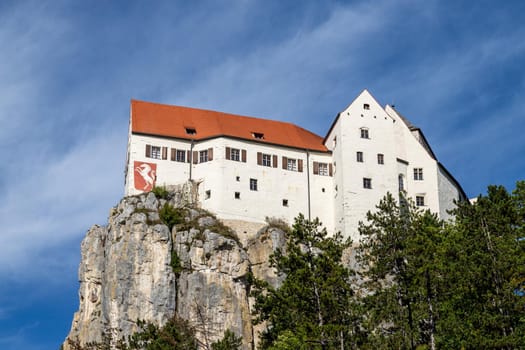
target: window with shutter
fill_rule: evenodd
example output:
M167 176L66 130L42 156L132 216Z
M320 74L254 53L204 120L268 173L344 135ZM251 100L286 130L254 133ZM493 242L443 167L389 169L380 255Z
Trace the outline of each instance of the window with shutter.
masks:
M213 159L213 148L209 148L207 151L207 161L212 161Z
M262 165L262 161L263 155L262 157L262 152L257 152L257 163L258 165Z
M278 157L277 155L273 155L273 167L276 168L278 167Z
M246 164L247 158L247 152L244 148L241 152L242 162L245 162Z
M298 168L297 166L299 172L303 172L303 161L302 159L298 159L297 164L298 164Z
M318 175L319 173L319 163L314 161L313 164L313 173L314 175Z
M146 146L145 155L148 159L149 158L151 157L151 145L147 144Z
M176 159L176 149L172 148L171 149L170 157L171 161L175 161Z

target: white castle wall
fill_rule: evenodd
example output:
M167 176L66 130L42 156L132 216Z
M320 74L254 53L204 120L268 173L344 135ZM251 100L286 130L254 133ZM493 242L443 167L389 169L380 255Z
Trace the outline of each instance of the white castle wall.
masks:
M424 209L428 208L444 219L450 218L446 211L454 207L453 200L460 197L461 191L454 180L442 169L418 139L422 137L417 130L410 130L401 117L389 105L384 110L366 89L340 114L324 140L329 152L315 152L227 137L220 137L199 142L134 134L130 134L128 148L128 167L125 190L127 196L142 192L134 187L134 161L153 163L157 164L156 185L181 184L191 179L199 184L199 196L202 207L216 213L221 219L260 223L264 223L266 217L280 218L292 224L295 217L300 213L313 218L318 217L330 232L340 231L358 244L359 238L357 227L360 221L366 220L366 212L374 208L387 191L397 196L399 189L399 174L403 175L404 189L409 197L424 196L425 202ZM213 160L202 163L182 163L171 160L171 148L197 152L213 148ZM167 148L167 159L154 159L146 157L146 148L148 144ZM322 176L313 174L313 162L333 163L333 176ZM282 157L303 160L303 172L285 170L282 166ZM277 167L257 165L257 152L264 153L277 156ZM246 161L235 161L226 158L226 147L246 151ZM414 180L413 168L423 168L423 180ZM373 186L369 189L363 187L363 178L371 179ZM257 179L257 190L250 189L250 179ZM361 138L361 128L368 129L369 138ZM363 152L363 162L357 162L357 152ZM383 154L384 164L378 164L377 154ZM308 198L308 187L310 191L310 202ZM239 198L234 197L237 191Z

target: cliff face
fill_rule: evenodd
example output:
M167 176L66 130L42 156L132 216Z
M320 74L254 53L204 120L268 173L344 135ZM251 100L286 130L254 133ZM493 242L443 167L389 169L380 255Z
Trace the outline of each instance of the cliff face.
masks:
M244 349L255 349L258 329L251 326L251 304L247 279L250 272L256 277L267 281L276 286L280 281L268 264L269 255L278 247L284 247L284 232L275 228L263 228L252 238L245 241L245 248L241 245L231 231L206 212L192 209L180 209L182 224L175 225L172 231L160 220L159 211L167 203L174 207L183 208L185 200L182 195L175 195L169 200L157 199L153 193L124 198L110 213L108 225L103 227L95 226L89 230L81 246L82 259L79 270L80 287L79 291L80 303L79 310L75 313L71 330L64 344L64 349L70 349L69 341L84 345L91 342L104 342L109 334L115 340L131 334L137 330L137 320L145 320L161 326L175 314L189 321L196 329L198 339L205 345L223 337L224 330L229 329L243 338Z

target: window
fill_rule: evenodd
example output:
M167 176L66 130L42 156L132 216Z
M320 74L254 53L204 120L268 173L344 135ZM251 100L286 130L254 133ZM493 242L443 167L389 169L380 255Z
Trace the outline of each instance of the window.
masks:
M365 128L361 128L360 131L360 137L365 139L369 139L369 130Z
M369 178L363 178L363 188L370 189L372 188L372 180Z
M185 130L186 130L186 134L191 135L195 135L196 133L196 129L191 127L186 127Z
M297 171L297 161L296 159L292 159L288 158L287 161L287 170L293 171Z
M177 150L176 153L176 161L179 162L185 162L185 158L186 152L183 150Z
M264 166L271 167L271 155L269 154L262 154L262 165Z
M333 149L335 149L337 144L337 137L334 137L333 142Z
M365 110L369 110L370 109L370 105L365 103L364 105L363 103L363 109Z
M246 150L242 149L243 150L234 148L226 147L225 150L225 158L229 160L246 162L247 154L246 155Z
M282 202L282 206L287 207L288 207L288 200L287 199L283 199Z
M208 160L208 151L206 150L202 151L200 151L199 154L199 161L200 163L207 162Z
M416 197L416 206L425 206L425 197L421 195L417 196Z
M275 169L278 165L278 159L277 155L265 154L261 152L257 152L257 164L263 166L272 167L272 165Z
M253 132L252 135L255 139L264 139L264 135L263 133Z
M326 176L328 176L328 164L324 163L319 163L319 175Z
M255 191L259 190L258 189L257 184L257 179L250 179L250 190Z
M414 180L423 180L423 168L414 168Z
M210 199L211 197L211 190L206 190L205 193L205 199Z
M401 174L399 174L398 179L398 183L399 191L404 191L404 176Z
M316 162L313 162L313 174L315 175L328 176L332 176L332 164Z
M384 155L382 154L377 154L377 160L378 164L384 164Z
M230 160L236 161L240 161L240 151L239 149L231 148Z
M151 146L151 158L157 159L161 159L161 147L157 146Z
M356 154L356 158L357 162L363 162L363 152L359 151Z
M239 182L240 180L240 176L236 176L236 181Z
M234 195L235 200L236 199L240 199L240 192L235 192Z

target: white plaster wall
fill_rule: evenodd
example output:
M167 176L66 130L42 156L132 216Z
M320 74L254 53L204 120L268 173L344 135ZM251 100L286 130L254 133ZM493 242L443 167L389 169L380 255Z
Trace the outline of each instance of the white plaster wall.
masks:
M153 163L157 165L156 180L156 185L158 186L183 183L189 179L189 170L190 164L186 162L185 163L172 161L170 159L171 148L190 150L190 142L188 141L163 138L159 137L139 135L132 134L130 138L129 147L129 153L127 177L125 192L126 195L134 195L142 192L134 188L134 161ZM168 147L167 160L149 158L145 156L146 144L163 147Z
M292 224L295 217L301 212L308 218L307 166L306 162L307 156L306 151L300 151L287 148L248 142L225 138L212 140L209 144L202 144L203 150L213 145L214 151L214 158L212 162L196 165L194 180L202 181L199 189L202 206L214 212L221 218L259 222L264 222L266 217L280 218ZM326 199L330 197L331 177L313 175L313 161L331 162L330 155L310 155L311 212L312 218L318 216L328 228L333 228L331 217L332 206L326 204ZM303 160L303 172L282 170L282 156ZM233 161L225 158L225 147L247 150L247 162ZM257 165L257 152L269 154L278 156L276 168ZM257 179L257 191L250 190L250 179ZM211 191L211 199L205 199L205 191ZM240 192L240 199L235 199L235 192ZM283 206L283 199L288 199L288 206ZM201 144L194 148L198 150ZM321 192L324 187L326 192Z
M358 226L360 221L366 221L366 213L370 210L375 211L375 207L388 191L392 193L397 193L397 164L394 143L394 121L382 108L368 92L364 91L348 108L343 111L339 120L341 127L342 166L337 167L342 173L343 189L343 203L344 231L346 236L350 236L356 245L359 240ZM363 187L363 178L372 178L372 189L367 189ZM361 138L360 129L364 127L369 129L369 139ZM364 162L357 162L355 154L359 151L363 152ZM384 164L378 164L377 154L384 154ZM364 104L368 104L370 109L364 109Z

